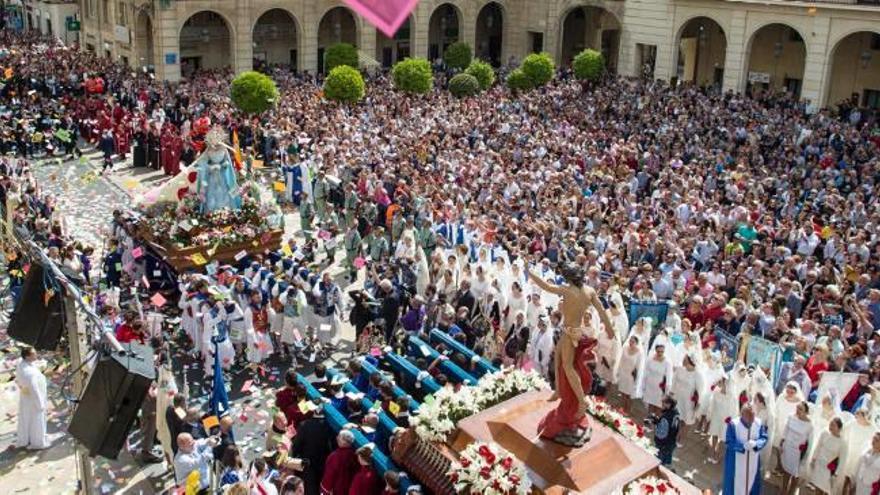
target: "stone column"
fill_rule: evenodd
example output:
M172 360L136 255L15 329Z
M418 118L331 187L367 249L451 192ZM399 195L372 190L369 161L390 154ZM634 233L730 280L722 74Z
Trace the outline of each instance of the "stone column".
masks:
M301 46L302 53L300 55L300 70L316 74L318 70L317 63L318 37L319 20L316 2L304 2L304 14L302 19Z
M827 68L832 54L828 45L829 41L831 17L826 15L817 15L814 19L811 33L804 33L809 37L804 40L806 47L806 53L802 86L801 98L809 101L809 106L816 109L821 108L827 95L828 81L828 72Z
M735 9L732 13L729 29L725 34L727 43L726 47L723 86L724 91L731 90L737 92L744 92L747 75L747 60L748 54L745 49L748 42L745 36L746 24L746 15L745 11Z
M462 17L460 21L459 39L468 44L471 48L473 53L475 54L477 49L476 42L476 21L477 13L475 9L475 5L471 2L461 5L461 11Z
M377 29L363 18L358 18L356 22L358 26L358 51L370 59L376 59Z
M250 0L238 0L235 4L235 31L233 45L231 49L232 67L236 74L251 70L253 67L253 26L251 22L251 12L252 6Z
M414 10L410 25L411 33L411 57L416 57L427 58L429 47L429 32L430 20L432 12L430 3L420 2Z
M178 17L177 9L173 7L166 8L158 7L154 20L155 25L154 51L156 78L177 83L181 77L180 63L179 32L180 27Z

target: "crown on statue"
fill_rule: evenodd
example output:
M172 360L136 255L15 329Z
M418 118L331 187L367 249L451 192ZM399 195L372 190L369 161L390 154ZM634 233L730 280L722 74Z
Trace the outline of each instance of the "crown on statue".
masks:
M222 145L226 136L225 131L219 126L215 125L208 131L205 138L205 142L209 148Z

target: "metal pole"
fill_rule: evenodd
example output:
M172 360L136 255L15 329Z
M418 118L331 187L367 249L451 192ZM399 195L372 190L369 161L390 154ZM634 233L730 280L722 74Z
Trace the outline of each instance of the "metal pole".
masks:
M83 361L81 336L78 329L85 324L84 317L81 311L77 311L76 322L68 322L68 336L71 364L71 369L78 370L73 378L73 384L76 397L80 398L87 381L88 369L79 369ZM79 483L79 493L86 495L92 495L96 494L92 464L88 451L81 443L76 442L75 448L80 478Z

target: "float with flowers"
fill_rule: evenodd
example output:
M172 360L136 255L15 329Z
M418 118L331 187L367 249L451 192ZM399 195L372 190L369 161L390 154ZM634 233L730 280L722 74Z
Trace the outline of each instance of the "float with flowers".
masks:
M421 404L417 415L410 419L410 428L395 459L413 472L419 472L419 459L430 458L434 468L441 467L447 478L431 489L436 493L508 495L579 493L649 494L697 494L698 490L659 465L652 440L642 426L618 408L598 397L586 397L586 408L593 430L592 439L582 448L572 448L537 438L536 426L552 403L550 385L536 372L505 368L485 373L476 383L457 388L441 388Z
M174 268L179 271L208 264L213 261L230 262L254 253L278 249L283 235L283 214L270 190L254 180L245 178L231 158L229 146L223 143L224 132L216 127L206 133L204 150L194 162L169 181L143 195L137 202L141 214L138 226L138 236L149 245Z

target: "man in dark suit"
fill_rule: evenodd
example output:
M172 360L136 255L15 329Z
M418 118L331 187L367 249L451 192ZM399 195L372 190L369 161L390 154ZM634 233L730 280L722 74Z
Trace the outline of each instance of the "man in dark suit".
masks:
M165 417L169 430L172 441L171 446L174 454L177 454L177 439L179 434L185 431L186 422L184 421L186 410L186 398L183 394L179 393L172 398L172 404L168 406L165 412Z
M326 422L321 405L310 417L301 422L291 447L291 457L302 459L308 462L301 475L305 485L305 495L319 495L321 482L325 461L333 449L334 434Z
M465 279L461 281L459 290L456 294L456 302L454 306L456 308L466 307L468 310L468 317L472 316L476 301L475 297L472 292L471 289L470 281Z

